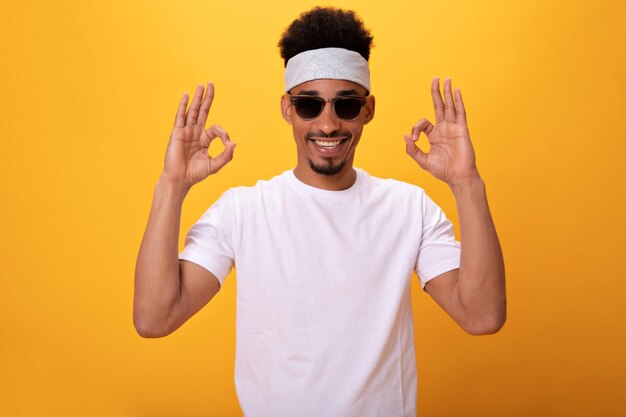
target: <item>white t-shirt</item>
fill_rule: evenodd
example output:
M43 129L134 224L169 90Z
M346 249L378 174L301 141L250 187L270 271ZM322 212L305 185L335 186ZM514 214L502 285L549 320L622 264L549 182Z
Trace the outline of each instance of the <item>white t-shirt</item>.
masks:
M394 180L376 178L357 168L357 179L351 188L340 191L321 190L302 183L289 171L251 187L239 187L226 191L189 231L180 258L199 264L214 274L222 283L235 264L237 275L237 311L235 383L240 404L245 417L411 417L416 415L417 382L410 286L412 271L417 273L423 286L427 281L445 272L460 267L460 244L455 241L452 226L441 210L419 187Z

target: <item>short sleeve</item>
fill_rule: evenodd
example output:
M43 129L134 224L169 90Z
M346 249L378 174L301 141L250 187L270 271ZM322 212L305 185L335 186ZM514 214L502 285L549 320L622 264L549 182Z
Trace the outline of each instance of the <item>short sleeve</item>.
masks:
M192 227L186 235L184 249L179 255L179 259L195 263L205 268L218 278L221 286L225 279L230 272L234 263L234 252L232 246L232 232L234 224L236 200L232 191L227 191L212 205Z
M461 246L459 242L455 240L453 225L447 218L439 206L434 203L426 194L423 194L422 201L422 236L415 266L415 271L419 277L422 288L430 280L448 271L459 268L460 264L460 252Z

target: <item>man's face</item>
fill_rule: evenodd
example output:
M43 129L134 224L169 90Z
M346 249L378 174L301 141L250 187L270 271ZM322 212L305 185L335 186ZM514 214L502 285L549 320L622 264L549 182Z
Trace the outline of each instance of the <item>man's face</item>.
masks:
M300 117L291 103L288 95L284 95L281 102L282 114L286 121L292 125L298 153L298 168L309 172L329 176L338 174L345 169L351 169L353 162L355 150L361 135L363 127L373 118L375 105L373 96L370 96L358 115L354 120L346 120L338 117L333 108L332 103L326 102L319 116L307 121ZM344 96L366 96L365 88L353 82L342 80L320 79L306 82L295 87L290 91L291 95L308 95L320 97L326 99Z

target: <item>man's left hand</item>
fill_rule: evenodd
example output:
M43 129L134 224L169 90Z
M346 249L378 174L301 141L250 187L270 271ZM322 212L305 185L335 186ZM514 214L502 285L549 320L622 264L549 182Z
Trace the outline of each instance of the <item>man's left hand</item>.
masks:
M413 127L410 135L405 135L406 151L421 167L429 172L434 176L450 185L454 186L476 177L478 173L475 162L475 156L467 125L465 109L463 103L460 89L456 88L453 97L450 78L444 79L444 100L440 94L439 78L434 78L431 87L431 91L435 113L435 125L425 118L416 123ZM416 144L417 140L423 131L430 142L430 151L426 154Z

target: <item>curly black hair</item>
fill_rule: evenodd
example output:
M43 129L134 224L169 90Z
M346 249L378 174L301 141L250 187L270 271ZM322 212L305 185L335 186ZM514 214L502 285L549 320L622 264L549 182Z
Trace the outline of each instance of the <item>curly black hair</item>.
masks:
M304 51L328 47L344 48L359 53L364 59L369 60L370 50L372 45L373 37L360 19L353 11L327 7L318 7L303 13L284 31L278 44L281 56L284 60L285 68L290 58Z

